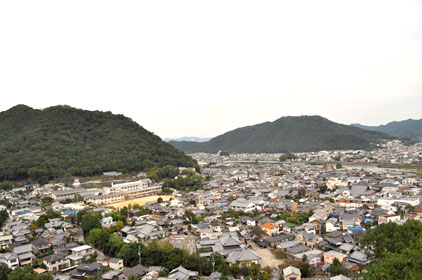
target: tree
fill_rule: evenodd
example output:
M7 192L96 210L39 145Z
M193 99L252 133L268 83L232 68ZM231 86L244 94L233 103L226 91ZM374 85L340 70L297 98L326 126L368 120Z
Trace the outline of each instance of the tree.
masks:
M251 233L256 236L255 239L256 241L260 241L262 238L262 236L266 234L262 229L260 226L254 226L252 229Z
M0 183L0 190L8 191L12 189L13 189L13 184L11 182L7 181L4 181Z
M323 185L319 187L319 189L320 193L324 194L327 190L327 186L325 185Z
M407 248L414 248L417 242L422 236L422 222L410 219L402 225L398 225L395 223L385 223L380 225L373 229L371 229L361 238L360 243L370 257L374 259L384 257L390 253L399 253L403 251Z
M287 160L295 159L298 157L291 153L287 153L282 155L279 158L280 161L283 162Z
M81 226L81 227L85 235L88 234L91 229L96 228L101 228L101 222L100 224L101 215L98 213L90 211L89 211L82 217Z
M367 267L365 275L365 279L370 280L399 280L403 279L410 280L417 280L422 279L422 272L420 268L422 267L422 250L418 249L413 249L409 248L400 253L394 253L390 254L383 258L373 263Z
M302 198L306 196L306 189L303 187L302 187L298 190L297 197L298 199Z
M276 250L273 250L271 251L277 259L287 259L287 255L285 251L280 249Z
M49 274L39 274L35 272L31 266L25 266L24 268L18 267L13 270L8 276L8 280L51 280L53 279L51 275Z
M108 241L109 241L110 237L111 234L106 230L99 228L93 228L89 233L87 239L88 243L92 244L93 245L98 248L103 249Z
M2 227L3 223L7 221L9 217L9 215L7 211L8 210L4 210L0 211L0 227Z
M12 270L8 268L8 266L4 264L0 264L0 279L6 279L6 280L8 279L8 275Z
M81 196L83 195L77 194L74 196L73 202L83 202L84 200L85 199Z
M119 252L124 243L121 237L116 235L111 235L111 236L106 245L105 244L104 252L109 255L115 257Z
M39 228L45 227L44 226L44 224L48 222L50 218L51 219L59 218L61 217L59 213L55 212L51 209L48 209L45 214L41 215L35 223Z
M335 258L333 262L330 266L328 270L332 275L347 274L347 270L345 269L337 258Z
M374 280L410 279L412 280L421 279L422 275L420 268L422 265L422 222L409 219L402 225L398 225L394 223L388 223L382 224L373 229L369 229L367 233L360 240L362 246L373 261L367 268L365 279Z
M342 164L341 163L337 163L336 165L336 169L341 169L342 168Z
M117 255L117 257L122 259L126 262L126 266L132 267L139 263L139 254L138 256L139 250L139 244L133 243L129 243L131 244L124 244L119 251Z
M163 198L161 197L160 196L157 200L158 203L162 203L163 202Z
M124 226L124 225L123 221L119 220L120 221L117 221L115 226L117 231L120 231Z
M97 256L98 258L98 253L95 251L93 255L92 255L87 259L87 263L94 263L92 262L96 261Z
M415 208L416 207L410 204L408 204L405 206L405 210L409 213L414 213Z
M147 172L147 176L154 182L158 182L162 180L163 179L173 179L179 174L179 170L177 167L171 166L168 165L161 168L154 167L148 171Z

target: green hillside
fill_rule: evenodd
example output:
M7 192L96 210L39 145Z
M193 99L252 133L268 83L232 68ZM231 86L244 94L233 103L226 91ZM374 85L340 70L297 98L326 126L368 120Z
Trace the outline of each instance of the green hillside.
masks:
M77 109L66 106L55 106L41 110L33 109L24 105L19 105L0 113L0 180L14 180L30 178L37 179L47 177L51 179L64 176L88 176L100 174L106 171L117 171L124 172L145 170L152 167L169 165L190 167L198 165L195 161L159 138L130 119L121 115L114 115L110 112L90 111Z
M377 131L400 137L412 138L417 139L422 139L422 119L418 120L408 119L409 120L397 121L391 122L385 125L375 126L366 126L358 124L351 124L354 126L368 130Z
M199 152L207 152L214 153L220 150L229 152L262 153L291 152L303 152L327 150L350 149L369 149L373 143L377 143L384 139L392 139L393 137L379 132L369 131L355 127L332 122L320 116L303 116L299 117L283 117L273 122L267 122L237 129L216 137L207 142L189 145L186 141L183 146L176 146L188 153Z

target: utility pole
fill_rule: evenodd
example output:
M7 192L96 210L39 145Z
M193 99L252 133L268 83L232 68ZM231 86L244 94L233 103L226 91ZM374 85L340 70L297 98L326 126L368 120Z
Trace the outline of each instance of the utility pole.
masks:
M139 254L138 252L139 256L139 264L141 264L141 244L139 244Z
M211 257L212 268L212 272L215 272L215 267L214 254L212 254Z

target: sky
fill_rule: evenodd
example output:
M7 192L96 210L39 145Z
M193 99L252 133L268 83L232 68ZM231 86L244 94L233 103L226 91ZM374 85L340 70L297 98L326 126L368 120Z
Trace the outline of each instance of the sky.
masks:
M213 137L238 127L276 120L282 116L307 115L321 115L333 121L346 124L359 123L370 125L384 124L391 121L422 117L422 1L228 1L106 1L35 1L0 1L0 112L18 104L25 104L34 108L42 108L62 104L84 109L107 111L125 115L161 137L180 137L184 136Z

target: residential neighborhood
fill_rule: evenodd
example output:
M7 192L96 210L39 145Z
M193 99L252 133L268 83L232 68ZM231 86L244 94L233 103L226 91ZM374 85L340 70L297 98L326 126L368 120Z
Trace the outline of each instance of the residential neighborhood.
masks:
M295 159L279 162L280 154L193 154L201 166L200 176L204 179L201 187L190 191L169 187L168 181L155 182L144 173L126 175L111 172L95 178L75 178L43 184L8 185L13 183L3 182L0 197L1 211L8 214L2 223L0 237L0 264L12 271L29 265L38 274L50 274L57 280L84 279L104 279L108 280L127 279L297 279L357 279L374 259L360 242L367 231L385 223L403 224L409 220L421 220L422 212L421 175L405 169L382 167L382 164L419 164L422 160L422 144L407 146L396 140L384 144L371 151L330 151L295 154ZM175 177L166 180L187 179L194 172L180 168ZM173 258L159 264L154 254L161 253L165 260L174 254ZM177 259L179 253L191 261ZM197 259L199 266L191 265Z

